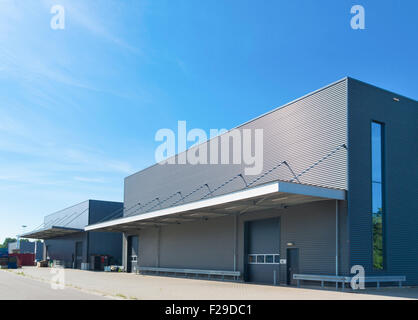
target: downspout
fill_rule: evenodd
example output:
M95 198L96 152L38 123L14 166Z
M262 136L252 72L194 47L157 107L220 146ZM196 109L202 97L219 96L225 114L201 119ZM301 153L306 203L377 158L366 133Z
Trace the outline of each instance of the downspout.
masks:
M237 235L238 237L238 230L237 232L238 226L238 214L235 214L234 217L234 260L233 258L234 266L234 271L237 271L237 264L238 242Z
M47 247L46 242L44 239L43 246L43 259L41 260L47 260Z
M90 247L90 233L91 232L87 231L87 236L86 247L87 245L86 252L86 259L85 263L89 263ZM87 269L90 270L90 267Z
M34 248L34 259L36 262L37 258L36 260L37 254L37 249L38 239L35 239Z
M335 242L336 248L336 258L335 262L336 272L336 276L340 275L339 274L338 269L339 271L339 208L338 204L339 204L338 200L336 200L336 231L335 229L336 237L336 244Z
M161 234L161 228L160 225L157 229L157 259L156 263L157 267L160 267L160 250Z

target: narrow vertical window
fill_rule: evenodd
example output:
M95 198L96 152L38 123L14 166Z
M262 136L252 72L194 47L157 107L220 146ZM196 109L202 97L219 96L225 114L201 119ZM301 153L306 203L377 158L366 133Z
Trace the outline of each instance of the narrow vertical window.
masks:
M371 154L372 164L372 221L373 243L373 267L377 270L382 270L384 267L384 239L383 232L384 220L383 189L384 191L383 182L383 124L376 122L372 122L371 127L371 144L372 150Z

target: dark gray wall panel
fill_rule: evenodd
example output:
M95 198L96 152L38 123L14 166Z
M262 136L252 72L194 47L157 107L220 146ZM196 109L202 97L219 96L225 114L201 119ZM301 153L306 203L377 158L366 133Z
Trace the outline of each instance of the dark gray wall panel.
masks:
M72 267L72 255L75 254L75 246L77 241L83 242L82 251L83 249L83 262L87 262L87 233L83 232L84 233L79 233L62 237L46 240L44 244L48 247L48 255L51 260L62 260L66 267Z
M140 266L153 267L158 267L158 232L157 228L149 228L147 229L142 229L138 231L139 239L139 256L138 258ZM175 251L171 254L175 255Z
M163 267L234 270L234 220L231 216L161 227L160 240L158 240L158 228L148 228L139 230L139 265L153 267L158 266ZM280 227L281 231L280 248L281 257L285 259L286 243L290 241L294 242L296 247L300 249L300 272L306 273L329 274L335 274L335 201L321 201L292 207L287 209L267 210L249 214L245 214L239 219L238 228L238 246L237 269L244 273L244 222L253 220L280 217ZM345 202L340 202L340 273L346 274L348 269L347 263L348 257L346 223L347 212ZM285 282L285 266L280 266L280 281ZM158 242L161 251L158 258Z
M89 232L89 255L109 255L116 259L115 263L120 265L122 262L122 234L114 232Z
M350 255L349 251L348 222L348 205L347 201L339 201L339 273L345 275L350 275L350 268L349 259Z
M360 264L364 266L367 274L373 274L372 265L371 198L371 153L370 128L372 120L385 123L385 161L386 225L386 258L387 266L385 274L407 275L407 282L411 284L418 284L418 206L416 199L418 192L418 171L416 167L418 156L418 149L416 143L418 139L418 102L372 86L353 79L349 79L349 106L348 110L349 138L349 191L348 195L349 213L349 233L351 249L350 265ZM401 101L395 102L393 97L398 97Z
M163 227L161 228L160 249L160 265L163 267L185 267L205 269L220 269L233 270L233 264L234 260L233 255L234 246L233 229L233 217L228 217L221 220L216 219L208 220L202 220L189 225L185 224Z
M159 265L162 267L191 268L212 269L220 269L233 270L233 221L232 217L228 217L208 220L205 220L177 225L161 227L160 236L160 246ZM157 266L158 262L158 228L150 228L148 229L141 229L139 233L139 260L141 266Z
M116 259L116 264L121 264L122 260L122 233L108 232L89 232L89 255L109 255ZM123 215L123 203L119 202L115 202L94 200L89 200L89 224L92 224L105 221L111 218L115 219Z
M51 259L60 260L64 260L67 266L71 267L72 256L75 251L75 241L83 241L83 262L89 262L87 257L92 254L105 254L113 256L120 264L122 256L122 233L94 232L84 232L62 237L54 238L46 241L46 244L50 246L49 251L49 255ZM74 228L84 228L86 225L95 223L99 221L113 213L116 213L115 217L122 216L123 203L93 200L88 200L81 203L52 214L45 217L45 224Z
M294 242L294 248L299 248L299 272L311 274L335 274L335 264L336 247L335 243L336 235L336 218L335 214L336 206L335 201L321 201L282 209L263 211L257 213L247 214L242 217L241 221L249 221L255 219L264 219L277 216L280 216L281 234L281 258L286 260L286 250L288 242ZM348 251L347 246L346 230L346 220L347 214L345 202L340 201L339 223L339 244L340 248L339 271L340 274L346 274L348 269L346 264ZM242 255L244 251L243 244L243 223L240 223L239 240L239 251ZM286 277L286 266L281 264L280 271L280 281L285 283ZM244 257L241 255L238 259L240 263L239 268L243 269Z
M268 170L286 159L296 174L300 173L340 145L346 143L347 128L346 123L347 116L346 111L347 100L346 91L346 79L336 83L240 126L238 130L249 129L264 129L264 153L263 172ZM142 206L158 197L160 202L179 191L184 196L207 182L212 190L239 173L244 173L245 164L225 165L162 165L156 164L125 179L125 188L124 199L125 207L132 210L126 210L124 214L138 214L148 210L161 208L156 201L140 210L136 204L140 202ZM346 150L342 149L299 178L302 183L346 189ZM275 180L288 180L293 178L288 168L284 165L261 179L253 186ZM219 190L214 195L232 192L245 187L244 181L237 179ZM194 201L199 199L208 192L207 188L203 188L185 200ZM168 201L162 203L161 207L171 206L181 197L178 193ZM253 181L259 176L245 176L247 182Z
M89 200L89 224L92 224L108 220L109 219L115 219L121 217L123 214L123 203L119 202L104 201L94 200Z
M275 279L278 282L280 270L280 264L274 264L248 263L248 254L280 254L280 218L268 218L266 219L260 219L249 221L246 224L244 234L245 243L244 246L245 250L244 255L244 265L247 264L246 270L247 274L246 281L261 283L275 284Z

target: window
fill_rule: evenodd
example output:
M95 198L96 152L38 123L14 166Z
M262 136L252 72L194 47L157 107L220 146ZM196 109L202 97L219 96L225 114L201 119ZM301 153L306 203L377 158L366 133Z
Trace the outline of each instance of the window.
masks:
M249 254L248 257L248 263L251 264L280 264L280 255L278 254Z
M371 127L371 138L372 180L372 227L373 249L373 267L377 270L382 270L384 267L384 238L383 234L384 216L384 204L383 206L384 199L383 192L384 188L383 183L383 124L376 122L372 122Z
M265 258L265 263L274 263L274 256L272 255L266 255Z
M248 258L248 263L249 263L251 264L256 263L256 255L250 255L248 256L249 260Z
M274 254L274 263L276 264L280 264L280 257L277 253L275 256Z

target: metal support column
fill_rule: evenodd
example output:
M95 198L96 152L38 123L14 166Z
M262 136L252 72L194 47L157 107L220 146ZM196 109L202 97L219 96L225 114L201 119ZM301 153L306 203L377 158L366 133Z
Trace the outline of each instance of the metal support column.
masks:
M44 241L43 250L43 260L46 260L47 258L47 250L46 241Z
M156 266L159 267L160 267L160 250L161 234L161 227L158 227L157 230L157 253Z
M122 235L122 264L125 270L126 272L127 270L128 264L127 260L128 258L128 241L127 237L128 237L126 233L124 232Z
M37 259L37 251L38 239L35 239L34 246L34 260L36 263Z
M336 274L338 277L339 273L339 202L340 201L336 200L336 223L335 227L336 241L335 246L336 244L336 261L335 259Z

